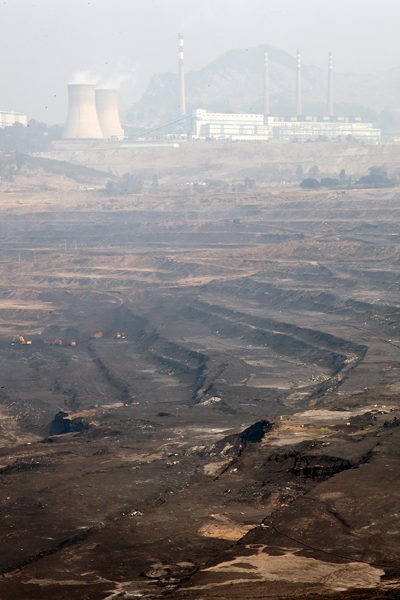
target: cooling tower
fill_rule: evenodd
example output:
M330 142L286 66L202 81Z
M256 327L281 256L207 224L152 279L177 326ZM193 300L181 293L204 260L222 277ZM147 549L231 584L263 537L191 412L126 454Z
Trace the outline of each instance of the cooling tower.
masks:
M301 58L300 51L297 51L297 66L296 89L296 115L298 116L302 115L302 111L301 88Z
M264 58L264 115L270 115L269 100L269 90L268 57L268 53L269 52L265 51Z
M95 99L95 89L94 85L88 84L68 84L68 96L69 102L67 119L62 138L67 139L103 139L103 135L99 123L96 110Z
M183 116L186 115L185 89L184 74L184 62L183 39L183 35L179 33L179 116Z
M329 52L328 59L328 114L329 116L333 116L333 90L332 79L333 69L332 52Z
M118 110L118 90L102 89L97 89L95 93L95 98L97 115L104 138L119 137L123 136L124 132L121 126Z

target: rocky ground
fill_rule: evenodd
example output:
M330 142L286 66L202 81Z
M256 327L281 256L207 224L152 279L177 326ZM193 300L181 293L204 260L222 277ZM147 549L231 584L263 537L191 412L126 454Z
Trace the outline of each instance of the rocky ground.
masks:
M0 465L1 505L0 598L7 599L66 599L157 598L165 595L175 599L291 598L378 599L399 597L400 300L399 189L337 192L264 191L187 193L178 189L113 199L92 190L28 193L14 188L12 193L2 195L0 278ZM16 333L33 343L10 342ZM62 345L45 345L44 339L61 339Z

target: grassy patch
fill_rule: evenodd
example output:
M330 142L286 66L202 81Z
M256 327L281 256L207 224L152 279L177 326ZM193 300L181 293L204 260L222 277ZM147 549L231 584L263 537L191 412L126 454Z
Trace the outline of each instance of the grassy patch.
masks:
M309 406L316 406L322 402L322 398L316 398L309 401Z

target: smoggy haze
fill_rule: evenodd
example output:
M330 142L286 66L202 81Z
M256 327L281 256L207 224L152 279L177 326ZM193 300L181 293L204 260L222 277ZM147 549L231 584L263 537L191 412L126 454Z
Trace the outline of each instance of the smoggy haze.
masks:
M126 109L141 97L152 74L161 71L177 71L177 37L179 30L185 34L185 72L203 67L219 55L235 47L246 48L268 43L293 54L301 48L303 64L326 68L327 52L333 50L335 71L364 73L382 71L399 66L400 48L399 36L400 6L396 0L336 0L332 2L317 0L205 0L198 2L191 0L83 0L35 0L6 0L0 6L0 46L3 59L0 68L2 85L0 91L0 108L25 112L29 117L52 123L65 122L67 107L66 83L87 78L103 85L121 83L120 106Z

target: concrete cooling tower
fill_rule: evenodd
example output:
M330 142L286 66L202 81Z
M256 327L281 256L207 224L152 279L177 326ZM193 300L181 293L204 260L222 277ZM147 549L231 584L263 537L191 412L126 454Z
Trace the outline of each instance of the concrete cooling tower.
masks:
M97 89L95 95L97 115L104 138L119 137L123 136L124 132L121 126L118 110L118 90L102 89Z
M69 102L67 119L62 138L67 139L103 139L103 134L99 122L96 110L95 97L95 86L90 84L68 84L68 94Z

